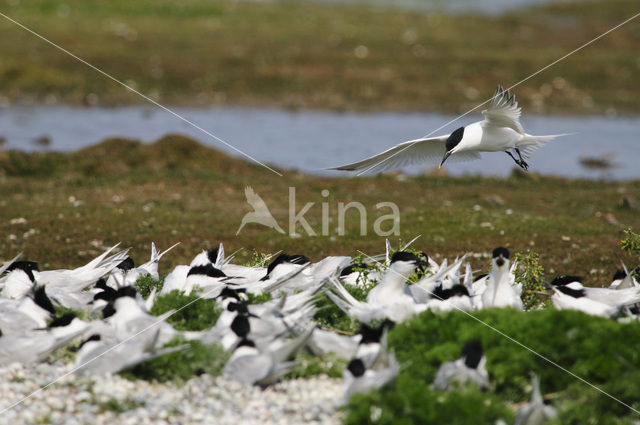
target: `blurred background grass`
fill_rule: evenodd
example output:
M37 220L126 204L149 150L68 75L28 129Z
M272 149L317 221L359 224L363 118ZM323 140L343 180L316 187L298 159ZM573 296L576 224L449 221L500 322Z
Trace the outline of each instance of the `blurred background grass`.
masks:
M300 108L460 112L490 97L497 83L511 85L638 12L636 0L557 2L511 11L495 16L472 13L414 12L391 7L303 2L241 2L198 0L171 1L77 0L1 0L2 12L158 101L191 106L221 104ZM612 110L635 115L640 97L640 26L633 21L527 82L517 90L519 100L529 111L549 113L600 113ZM3 18L0 22L0 90L6 101L63 102L112 105L145 101Z

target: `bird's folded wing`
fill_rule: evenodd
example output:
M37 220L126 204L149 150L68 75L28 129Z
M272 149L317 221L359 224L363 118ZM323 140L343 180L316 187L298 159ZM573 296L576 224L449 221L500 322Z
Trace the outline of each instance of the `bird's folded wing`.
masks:
M413 140L402 143L381 153L361 161L329 169L372 173L378 173L425 162L436 162L440 160L444 154L446 149L445 145L448 135L437 137ZM471 151L453 154L450 159L464 160L475 159L479 157L479 153Z
M515 95L511 94L508 90L504 91L500 84L497 88L495 93L488 108L482 112L487 124L496 127L507 127L512 129L523 135L525 131L519 121L521 114L521 109L515 99Z
M253 384L268 375L274 366L270 358L266 355L251 355L249 356L243 356L230 360L225 367L224 373L226 377L232 379L249 384Z

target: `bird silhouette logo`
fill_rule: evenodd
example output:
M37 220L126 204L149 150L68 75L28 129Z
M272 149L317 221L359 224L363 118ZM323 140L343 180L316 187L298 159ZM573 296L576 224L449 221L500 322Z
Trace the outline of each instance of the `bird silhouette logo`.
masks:
M265 203L262 199L251 187L247 186L245 189L245 194L248 204L252 207L254 211L246 213L242 219L241 224L236 233L236 237L245 225L251 223L257 223L274 229L284 234L285 232L278 224Z

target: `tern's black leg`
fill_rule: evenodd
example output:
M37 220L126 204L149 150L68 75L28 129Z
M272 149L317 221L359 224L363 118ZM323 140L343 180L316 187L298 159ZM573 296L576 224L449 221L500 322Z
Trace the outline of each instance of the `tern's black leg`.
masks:
M520 166L520 164L518 160L512 155L512 153L507 150L507 151L504 152L507 153L515 162L517 164Z
M520 165L523 169L527 170L529 167L528 163L524 160L518 148L516 148L514 149L518 156L520 160Z

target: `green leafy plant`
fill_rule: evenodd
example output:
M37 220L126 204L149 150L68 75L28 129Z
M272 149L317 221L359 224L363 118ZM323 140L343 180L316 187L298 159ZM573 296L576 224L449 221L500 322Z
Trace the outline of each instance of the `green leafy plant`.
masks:
M167 294L157 297L151 310L151 314L158 316L170 310L176 310L176 312L167 318L167 322L173 325L177 330L192 331L202 330L210 328L215 325L221 313L220 307L216 305L215 300L201 298L195 294L185 295L177 290L175 290Z
M265 292L258 295L250 293L246 293L250 304L262 304L266 302L271 301L273 298L271 293L269 292Z
M626 229L628 230L624 230L625 238L621 242L621 248L627 252L634 253L640 255L640 235L635 233L630 229Z
M158 291L162 289L164 281L165 276L162 276L160 280L153 279L150 275L142 275L144 276L139 276L134 285L142 297L146 299L154 288Z
M352 271L360 273L356 281L358 285L369 289L374 286L377 282L370 279L369 275L374 272L380 272L383 267L381 263L373 261L368 261L371 259L361 254L353 258L352 263Z
M518 265L515 270L515 281L522 284L522 292L521 297L525 310L530 310L543 305L548 300L544 296L537 293L545 290L545 284L543 280L544 272L544 268L539 263L539 255L535 252L529 251L526 253L516 253L514 259Z
M624 230L625 237L620 243L622 249L627 252L633 255L637 255L637 261L640 261L640 235L635 233L630 229ZM640 268L635 267L632 273L636 279L640 279Z

